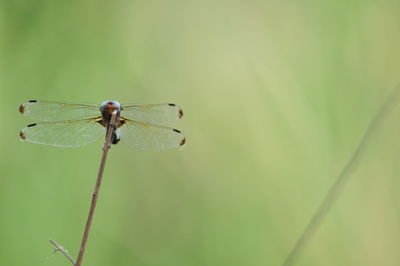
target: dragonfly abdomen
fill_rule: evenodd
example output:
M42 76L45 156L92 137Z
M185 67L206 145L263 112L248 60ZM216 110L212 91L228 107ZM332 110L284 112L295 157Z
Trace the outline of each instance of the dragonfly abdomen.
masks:
M116 129L114 129L112 133L112 144L117 144L120 140L120 129L118 128Z

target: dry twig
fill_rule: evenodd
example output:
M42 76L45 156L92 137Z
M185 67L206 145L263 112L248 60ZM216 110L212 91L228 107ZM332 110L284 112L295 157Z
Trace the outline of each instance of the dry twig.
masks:
M96 183L92 197L89 213L84 232L79 252L78 257L76 263L74 260L63 247L58 244L52 240L48 240L56 247L55 252L59 251L63 253L73 264L77 266L81 266L84 253L94 214L101 184L105 165L108 151L110 148L112 139L113 131L115 128L115 124L117 113L117 111L113 111L110 121L107 129L106 140L103 147L103 152L100 165Z
M115 127L115 124L117 112L116 109L112 114L111 118L110 123L107 130L106 140L103 147L103 152L100 165L96 184L92 195L92 199L88 217L83 236L78 256L75 266L79 266L81 265L88 237L92 222L97 201L102 180L104 169L108 151L110 148L112 139L113 131Z

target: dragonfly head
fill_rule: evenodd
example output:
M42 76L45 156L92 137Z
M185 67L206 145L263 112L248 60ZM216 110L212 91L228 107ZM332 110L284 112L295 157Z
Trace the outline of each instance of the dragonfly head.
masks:
M101 104L100 109L101 113L102 111L103 116L106 116L111 117L112 114L114 110L116 110L118 114L121 110L121 105L116 101L105 101Z

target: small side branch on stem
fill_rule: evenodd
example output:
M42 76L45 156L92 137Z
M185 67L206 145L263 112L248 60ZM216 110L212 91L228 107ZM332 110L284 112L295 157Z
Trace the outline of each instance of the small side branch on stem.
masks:
M63 247L53 240L51 239L48 241L56 247L54 251L55 254L58 250L59 251L65 255L70 262L74 265L76 264L75 260L69 255L67 250L63 249L65 248Z

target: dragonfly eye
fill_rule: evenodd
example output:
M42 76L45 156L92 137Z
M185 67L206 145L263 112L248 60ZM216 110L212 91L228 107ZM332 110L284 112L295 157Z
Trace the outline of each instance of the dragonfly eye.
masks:
M118 102L114 101L106 101L101 104L100 109L102 113L107 115L111 115L114 110L116 110L118 112L122 111L121 110L121 106Z

